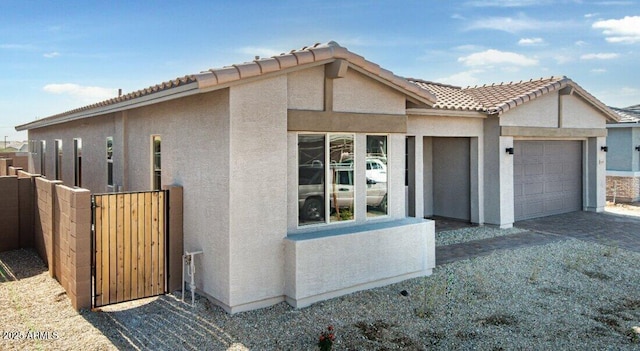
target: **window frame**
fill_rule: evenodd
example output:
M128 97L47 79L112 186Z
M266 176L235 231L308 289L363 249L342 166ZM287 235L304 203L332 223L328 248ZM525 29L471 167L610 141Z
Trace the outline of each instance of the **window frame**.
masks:
M389 175L390 171L389 166L389 141L390 135L383 133L364 133L365 143L365 148L363 156L365 160L365 183L368 183L364 186L369 186L366 176L367 165L369 161L368 158L369 158L367 150L369 146L368 143L368 137L385 137L384 155L386 162L384 163L385 167L386 181L386 192L385 194L386 200L381 200L387 202L385 207L386 207L385 213L380 215L370 215L369 210L367 205L365 217L366 221L373 221L377 220L381 218L387 218L389 215L389 203L388 205L389 197ZM368 200L366 199L367 195L365 190L365 204ZM376 164L378 163L371 161L371 165Z
M357 171L356 160L358 156L357 137L358 133L350 132L298 132L296 136L296 209L297 207L296 225L298 229L331 225L335 225L343 223L351 223L357 220L357 209L356 199L357 189L360 181L356 178ZM324 173L323 193L324 203L324 221L320 221L306 224L301 224L300 213L300 149L300 136L305 136L312 135L324 136L324 159L323 163ZM352 150L352 155L351 165L348 171L352 172L351 179L353 183L352 185L352 214L350 219L340 220L332 220L331 215L331 198L333 194L331 187L334 172L340 172L344 170L335 170L331 162L331 137L336 135L351 136Z
M162 136L159 134L151 135L151 186L152 190L162 190ZM159 143L158 151L156 151L156 139Z
M82 153L82 138L73 138L74 150L74 186L78 187L82 187L82 169L81 165Z
M63 156L63 141L60 139L55 139L54 142L55 155L54 162L54 170L55 180L62 180L63 178L62 160Z
M106 178L107 186L114 187L113 166L113 137L109 135L106 139L105 146L106 168L106 172L107 180Z

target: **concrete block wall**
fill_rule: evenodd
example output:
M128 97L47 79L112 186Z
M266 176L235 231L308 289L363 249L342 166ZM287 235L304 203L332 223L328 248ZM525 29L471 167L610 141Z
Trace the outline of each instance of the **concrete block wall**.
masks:
M13 165L13 160L9 158L0 158L0 176L5 176L9 175L8 172L8 168Z
M607 200L619 202L631 202L640 201L640 176L635 177L629 176L630 177L618 176L606 176L606 194Z
M0 202L0 252L18 249L20 248L19 194L17 177L2 176L0 179L0 194L2 194Z
M8 168L7 175L12 176L17 176L17 174L18 172L24 170L20 167L9 166Z

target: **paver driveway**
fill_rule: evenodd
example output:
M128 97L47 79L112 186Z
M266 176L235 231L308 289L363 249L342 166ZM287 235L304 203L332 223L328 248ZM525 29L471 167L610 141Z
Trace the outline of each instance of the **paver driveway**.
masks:
M481 240L477 240L456 244L436 247L436 264L444 264L463 259L487 255L498 250L545 244L570 238L595 242L606 245L613 245L623 249L640 252L640 217L616 215L608 213L582 212L574 212L563 214L516 222L513 226L527 230L527 232Z

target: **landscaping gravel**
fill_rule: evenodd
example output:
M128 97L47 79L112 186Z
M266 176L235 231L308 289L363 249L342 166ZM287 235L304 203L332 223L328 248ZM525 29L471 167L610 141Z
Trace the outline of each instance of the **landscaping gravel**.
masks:
M581 350L592 349L637 350L640 346L640 253L569 239L550 244L496 252L491 255L438 266L431 277L413 279L381 288L355 293L296 310L283 303L267 308L231 316L199 296L194 307L179 301L179 293L105 307L99 312L74 312L59 285L51 279L34 252L23 250L0 254L0 259L14 270L19 280L0 284L0 325L5 330L57 332L58 338L43 340L0 340L0 349L47 349L236 350L317 350L317 336L330 325L334 326L336 335L334 350ZM469 230L494 232L496 228L478 227L448 234L469 236ZM25 275L21 270L33 265L40 267Z
M502 229L492 226L476 226L461 229L438 232L436 234L436 246L450 245L469 241L487 239L495 237L516 234L527 231L517 228Z

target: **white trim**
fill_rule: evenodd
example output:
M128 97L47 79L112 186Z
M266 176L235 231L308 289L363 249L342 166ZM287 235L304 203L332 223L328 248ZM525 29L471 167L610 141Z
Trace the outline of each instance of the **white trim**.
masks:
M640 177L640 171L636 172L632 171L613 171L607 170L606 172L606 176L628 177Z

